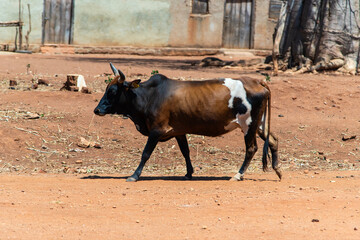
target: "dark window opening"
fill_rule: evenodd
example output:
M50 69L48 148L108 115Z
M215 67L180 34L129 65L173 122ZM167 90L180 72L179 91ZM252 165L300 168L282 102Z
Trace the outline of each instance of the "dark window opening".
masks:
M269 18L271 19L275 19L276 21L279 17L281 9L282 3L280 0L270 0L269 7Z
M193 0L192 9L192 13L195 14L208 14L209 12L209 7L208 0Z

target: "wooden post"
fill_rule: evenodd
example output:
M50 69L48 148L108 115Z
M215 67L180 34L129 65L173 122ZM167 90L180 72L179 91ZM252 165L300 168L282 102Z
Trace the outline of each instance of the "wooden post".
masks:
M28 50L29 46L29 35L31 31L31 15L30 8L30 4L27 4L28 8L29 18L29 28L25 37L26 41L26 50Z
M19 50L23 49L22 48L22 24L23 26L22 21L22 17L21 4L21 0L19 0Z
M18 32L18 28L16 28L15 40L15 44L14 51L17 51L17 40Z

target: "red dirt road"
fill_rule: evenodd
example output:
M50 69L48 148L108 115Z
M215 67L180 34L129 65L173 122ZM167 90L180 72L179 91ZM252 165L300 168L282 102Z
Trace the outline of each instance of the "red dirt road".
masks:
M283 182L278 182L273 174L250 174L244 182L232 182L220 177L203 177L187 182L179 181L175 178L146 178L134 184L126 183L124 179L113 176L96 179L83 179L79 176L48 175L34 176L18 176L4 175L0 176L0 194L1 226L0 239L211 239L360 239L360 176L358 172L331 172L315 174L311 172L307 174L288 172Z
M140 181L136 183L126 183L124 178L132 174L138 164L146 138L138 133L130 120L117 116L94 117L93 110L103 93L110 70L108 62L112 62L126 74L129 80L139 78L146 80L154 69L172 78L187 80L207 78L234 77L245 75L263 78L257 71L272 74L262 67L218 68L200 68L197 63L202 57L164 57L109 55L42 55L0 54L0 239L226 239L360 239L360 76L333 75L328 73L296 75L284 74L271 78L269 83L272 93L272 130L279 138L279 156L285 179L279 183L274 172L262 173L261 168L261 150L254 156L243 182L232 182L228 181L240 168L244 154L243 134L238 130L217 138L189 135L188 139L195 172L193 181L182 181L181 177L185 174L185 162L174 140L159 144L145 167ZM82 74L94 94L87 94L59 91L68 73ZM83 148L78 145L81 137L98 143L102 148ZM50 86L40 86L35 90L30 87L40 78L50 81ZM19 83L13 89L9 89L9 80L15 80ZM259 138L260 150L263 143Z

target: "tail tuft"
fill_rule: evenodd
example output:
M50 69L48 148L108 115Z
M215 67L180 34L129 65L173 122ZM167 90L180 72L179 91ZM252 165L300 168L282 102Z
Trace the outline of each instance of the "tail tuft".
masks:
M267 171L268 167L268 157L269 141L269 137L267 137L264 144L263 151L262 162L263 166L263 170L264 172Z

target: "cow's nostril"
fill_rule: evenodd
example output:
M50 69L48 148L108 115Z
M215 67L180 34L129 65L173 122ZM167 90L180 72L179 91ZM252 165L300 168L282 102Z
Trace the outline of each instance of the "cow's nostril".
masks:
M101 111L97 108L96 109L95 107L94 112L97 116L100 112Z

